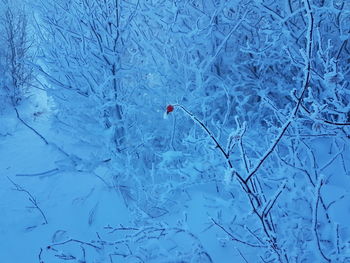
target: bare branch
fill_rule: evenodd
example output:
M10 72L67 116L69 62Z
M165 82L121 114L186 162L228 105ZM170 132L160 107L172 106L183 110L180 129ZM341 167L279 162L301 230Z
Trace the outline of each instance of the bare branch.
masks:
M220 224L216 222L212 217L211 220L214 224L215 225L217 226L225 232L231 239L232 240L249 246L254 247L266 247L266 246L258 244L254 244L238 239L235 237L234 237L232 233L231 233L227 230Z
M31 193L16 183L8 177L7 177L10 182L17 188L13 189L20 192L22 192L26 193L29 198L29 201L33 204L34 208L36 208L38 210L42 217L44 221L43 225L44 224L48 224L47 218L46 217L44 213L41 208L40 208L36 199Z

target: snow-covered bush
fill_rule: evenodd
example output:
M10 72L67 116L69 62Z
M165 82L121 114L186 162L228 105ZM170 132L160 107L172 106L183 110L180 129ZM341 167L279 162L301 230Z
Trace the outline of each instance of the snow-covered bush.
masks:
M27 64L27 60L32 60L33 54L31 47L32 42L28 38L28 32L27 15L24 6L15 2L10 2L6 0L1 1L2 6L0 10L1 16L1 22L0 31L1 33L0 42L3 47L0 53L0 70L1 82L0 93L2 105L11 105L16 106L20 104L22 100L28 96L28 89L32 83L33 76L31 67Z
M56 127L80 140L72 152L82 160L80 169L92 172L101 164L109 169L108 177L103 179L124 198L125 203L135 214L134 222L136 227L171 219L173 214L179 214L190 198L190 189L209 195L208 202L214 203L207 210L208 219L203 224L203 229L213 228L218 241L230 253L249 262L320 262L343 261L347 259L347 233L335 219L330 208L343 194L329 196L327 190L348 177L349 143L349 44L346 37L349 32L349 4L345 1L240 1L231 0L208 1L123 1L73 0L42 3L37 29L42 38L42 59L36 68L50 84L47 90L57 104ZM165 121L162 117L168 103L175 107ZM207 190L207 184L216 190Z

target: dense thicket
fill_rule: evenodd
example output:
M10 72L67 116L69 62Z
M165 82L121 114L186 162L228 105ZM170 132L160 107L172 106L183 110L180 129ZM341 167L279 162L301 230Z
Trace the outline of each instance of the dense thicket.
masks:
M42 86L53 99L55 107L55 128L80 140L81 145L69 154L78 169L93 173L102 165L109 171L102 179L110 188L119 192L134 215L133 224L145 239L130 235L121 243L143 248L134 250L140 262L171 262L212 262L215 256L206 251L206 242L186 228L186 222L171 222L170 218L180 213L194 192L208 194L207 219L202 228L215 228L217 239L226 249L228 257L246 262L345 262L349 259L349 228L335 216L337 210L331 210L346 193L333 191L343 184L349 185L350 65L349 61L350 6L347 1L289 0L254 0L181 1L113 0L61 0L40 2L35 9L35 32L40 37L39 54L31 64L42 80ZM185 236L173 242L176 253L157 253L164 239L173 241L179 233ZM164 110L169 103L176 108L163 120ZM185 241L194 244L191 249L180 252ZM111 245L108 249L109 256L117 253ZM157 241L152 246L148 243L152 238Z

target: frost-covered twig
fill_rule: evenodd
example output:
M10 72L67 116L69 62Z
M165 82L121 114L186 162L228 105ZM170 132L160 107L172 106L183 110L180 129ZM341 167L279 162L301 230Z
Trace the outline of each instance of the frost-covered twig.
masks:
M44 263L44 261L42 259L42 254L43 250L44 249L40 248L40 251L38 255L39 263Z
M305 105L301 104L301 108L308 114L310 119L316 122L321 122L323 124L334 126L342 126L340 127L346 126L350 126L350 122L343 122L331 121L318 116L318 117L315 118L311 116L312 114L312 113Z
M83 262L86 262L86 253L85 249L81 244L80 248L81 246L83 257Z
M339 245L340 241L339 243L340 238L339 231L339 224L336 224L336 239L337 255L341 254L340 253L340 243Z
M311 78L311 61L313 41L313 36L314 18L309 0L305 0L304 3L309 19L309 22L306 35L307 42L306 45L305 66L304 73L304 77L301 94L298 98L297 103L292 112L289 118L281 128L280 132L274 140L267 151L265 153L260 159L254 169L250 172L248 176L245 180L246 184L251 178L258 170L261 166L274 150L286 132L291 123L295 119L298 112L300 108Z
M247 173L249 173L249 167L247 158L246 153L243 146L243 137L244 133L243 133L241 138L240 139L239 143L241 155L241 160L242 158L245 166L245 168Z
M240 255L243 259L245 262L246 263L248 263L247 259L245 258L241 251L237 248L236 248Z
M49 144L47 140L37 131L32 127L25 122L20 116L18 111L16 107L14 107L17 117L25 126L31 130L42 139L45 143L47 145Z
M277 240L276 239L274 231L271 225L259 212L257 208L249 194L248 195L248 196L253 212L258 218L261 224L263 231L265 234L267 238L267 241L270 247L276 254L280 260L280 262L282 257L281 252L277 244L276 243Z
M319 169L319 172L321 172L332 164L338 157L339 156L342 154L345 149L345 145L344 145L342 150L341 150L336 154L325 164Z
M56 246L64 245L68 243L78 243L84 245L86 245L92 247L96 249L100 249L102 248L91 243L75 239L70 239L59 243L55 243L48 246L47 245L47 249L50 249Z
M343 195L341 196L335 200L331 201L326 207L325 205L325 210L327 210L338 201L343 199L347 196L345 195Z
M245 183L247 183L251 178L258 170L261 166L274 150L280 141L290 125L292 121L291 117L283 126L281 129L281 130L277 137L263 156L259 161L258 163L254 168L249 174L245 180Z
M320 192L324 182L322 178L320 178L317 185L316 184L315 192L316 190L315 197L315 202L313 214L313 228L315 235L318 249L321 255L327 262L331 262L331 261L325 254L321 246L321 241L318 232L318 213L319 205L321 194Z
M121 226L121 227L114 228L110 226L106 226L105 228L104 226L104 229L108 229L111 231L107 233L109 233L109 234L113 233L117 231L137 231L141 230L139 228L129 227L125 227Z
M219 149L219 150L222 154L226 160L228 164L230 169L234 168L229 158L229 155L224 149L215 137L212 132L208 129L206 125L192 113L183 106L179 104L175 104L174 106L176 106L180 108L185 113L196 123L204 130L213 141L215 143L215 147ZM244 180L242 176L236 171L235 172L235 173L241 183L244 183Z
M259 212L255 203L256 202L259 207L260 203L259 200L255 194L252 190L248 183L248 179L246 182L243 178L238 172L235 172L242 188L246 193L252 208L254 214L258 217L263 229L264 233L266 234L269 245L280 259L282 255L276 243L276 239L274 236L272 223L268 222ZM183 106L178 104L173 105L179 107L184 112L191 117L193 121L199 125L209 136L214 142L216 146L224 156L228 163L230 168L233 168L231 161L229 159L229 155L219 143L211 132L201 120L200 120ZM230 236L232 240L248 245L252 246L261 247L266 247L266 246L247 243L247 242L236 239L233 235L220 225L214 220L212 219L213 223L219 227Z
M283 190L284 190L286 186L286 182L285 182L283 183L282 183L278 190L277 190L275 194L266 204L262 210L262 216L265 217L268 215L269 215L270 211L276 202L278 198L281 194Z
M311 177L311 175L306 169L298 167L292 164L291 164L285 160L277 153L277 157L286 165L305 174L308 178L309 181L313 187L316 187L316 183L314 181ZM331 221L328 211L327 212L328 208L325 203L322 196L320 196L320 200L321 204L324 209L325 215L329 224ZM312 160L314 161L313 167L315 168L315 180L317 180L317 171L315 163L314 157L313 153L311 159ZM311 152L311 150L308 145L303 142L309 149Z
M56 168L46 171L38 173L28 174L16 174L16 176L21 177L30 177L43 176L47 176L56 174L59 170L58 168Z
M238 118L236 115L235 119L237 127L238 128L229 135L226 150L227 155L230 156L232 151L236 144L238 144L240 149L241 160L243 160L245 167L247 173L249 173L249 167L247 157L244 149L243 142L243 137L246 131L247 127L247 125L245 121L242 126L238 120Z
M277 153L277 156L282 163L294 169L306 174L308 178L310 183L311 183L314 188L315 184L312 178L311 179L311 174L305 169L298 167L288 162L284 159L281 157L279 153Z
M208 62L204 61L205 65L203 67L203 72L205 72L212 64L218 56L219 55L221 51L227 43L227 42L235 31L236 31L241 24L244 20L248 13L248 11L246 11L243 15L242 17L230 31L227 35L222 41L218 47L215 53L209 60Z
M234 237L232 233L230 233L227 229L217 222L212 218L211 217L211 221L214 222L212 223L224 231L231 239L232 240L249 246L254 247L265 247L267 246L257 244L253 244L236 238L237 237Z
M42 224L48 224L47 218L46 217L44 213L41 208L40 208L36 199L31 193L16 183L8 177L7 177L10 182L17 188L13 189L20 192L23 192L27 194L29 201L33 204L34 208L38 210L44 220L44 223Z
M350 126L350 122L341 122L343 123L339 122L335 122L327 120L325 120L323 119L322 121L327 124L338 126Z

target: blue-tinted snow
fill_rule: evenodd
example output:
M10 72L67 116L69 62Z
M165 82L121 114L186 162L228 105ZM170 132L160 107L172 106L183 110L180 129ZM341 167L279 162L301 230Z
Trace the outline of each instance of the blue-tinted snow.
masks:
M350 146L350 90L349 59L350 5L348 1L294 0L261 1L227 0L206 1L92 0L65 0L20 2L4 0L1 7L0 48L0 263L60 263L64 262L95 263L193 263L270 262L297 263L350 262ZM167 105L174 105L174 111L166 113Z

